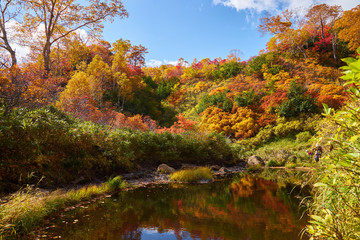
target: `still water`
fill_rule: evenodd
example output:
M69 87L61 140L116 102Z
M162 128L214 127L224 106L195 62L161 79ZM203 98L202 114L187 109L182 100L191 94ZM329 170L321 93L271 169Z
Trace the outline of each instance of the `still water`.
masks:
M167 185L159 185L122 192L117 195L100 200L95 203L83 206L61 215L49 223L48 229L44 230L40 235L40 239L113 240L133 240L172 239L176 240L199 239L273 240L293 240L300 239L300 233L307 221L306 217L301 217L303 210L299 209L299 201L295 196L297 191L290 186L279 187L276 182L257 177L245 176L236 179L217 181L208 184L192 185L171 184Z

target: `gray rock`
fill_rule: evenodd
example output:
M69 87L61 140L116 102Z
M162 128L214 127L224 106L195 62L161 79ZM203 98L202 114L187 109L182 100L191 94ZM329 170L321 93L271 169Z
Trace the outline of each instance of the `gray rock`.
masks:
M247 162L248 166L250 166L259 165L264 166L265 164L264 160L258 156L257 156L254 155L250 157Z
M175 172L175 169L171 167L166 164L160 164L157 169L157 172L166 174L170 174Z

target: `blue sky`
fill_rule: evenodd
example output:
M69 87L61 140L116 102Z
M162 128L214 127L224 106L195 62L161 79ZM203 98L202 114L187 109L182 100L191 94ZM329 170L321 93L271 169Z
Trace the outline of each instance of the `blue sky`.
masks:
M230 0L122 0L129 14L129 19L116 20L112 23L105 23L103 38L111 43L121 38L130 40L132 44L146 46L149 52L146 56L147 63L171 63L182 57L190 63L196 58L200 60L204 58L214 59L218 57L226 58L232 49L238 49L243 53L239 56L246 61L249 57L257 55L260 50L265 49L269 36L261 36L257 29L259 18L264 11L268 11L274 14L286 7L294 8L307 7L314 3L341 4L346 11L359 4L359 0L322 0L318 1L313 0Z

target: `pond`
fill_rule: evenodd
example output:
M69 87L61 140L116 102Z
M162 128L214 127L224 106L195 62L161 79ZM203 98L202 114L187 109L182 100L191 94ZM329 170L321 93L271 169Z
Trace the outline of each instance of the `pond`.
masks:
M48 228L40 233L39 239L54 239L59 238L63 239L112 240L125 239L129 240L136 239L148 240L153 239L172 239L176 240L197 239L234 239L255 240L266 239L289 240L300 239L300 233L308 221L302 215L303 209L299 209L299 199L295 197L297 190L290 186L279 187L276 182L253 176L246 175L234 179L230 179L195 185L181 184L154 185L123 192L62 214L49 222Z

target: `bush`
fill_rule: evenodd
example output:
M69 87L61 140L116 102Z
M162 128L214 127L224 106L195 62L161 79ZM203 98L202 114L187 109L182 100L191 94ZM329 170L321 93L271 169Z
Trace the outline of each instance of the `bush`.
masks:
M174 181L187 182L196 182L202 180L210 180L213 178L213 174L211 170L207 167L200 167L198 168L182 170L178 171L174 173L170 176L170 180Z
M304 132L302 132L296 135L296 140L298 143L305 142L309 141L310 140L312 136L310 132L306 131Z
M284 166L284 163L283 162L279 162L272 159L270 160L266 163L267 168L268 167L277 167Z
M0 174L0 192L13 192L23 185L36 183L44 176L41 186L57 186L71 183L78 180L89 181L95 177L105 178L116 173L130 171L134 164L145 164L155 166L161 163L180 163L217 164L230 163L236 160L236 154L229 141L223 136L219 134L200 134L193 132L185 132L181 134L175 134L167 132L159 134L154 132L123 129L114 129L89 122L80 121L67 116L54 108L44 108L35 110L23 109L18 109L6 116L0 112L0 161L1 165Z
M107 192L113 192L113 191L125 188L126 184L125 180L124 182L121 176L116 176L118 177L111 178L107 181L105 187L106 185Z

